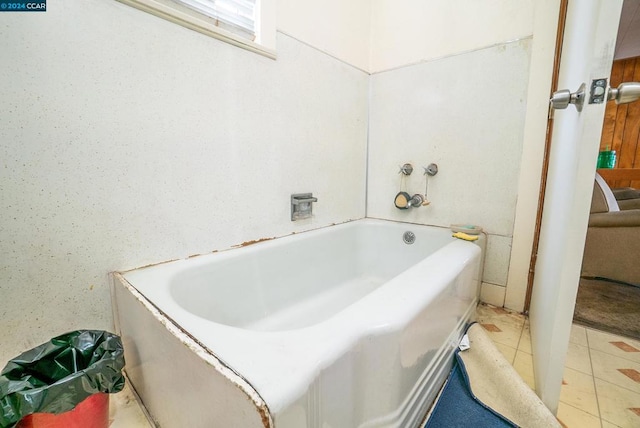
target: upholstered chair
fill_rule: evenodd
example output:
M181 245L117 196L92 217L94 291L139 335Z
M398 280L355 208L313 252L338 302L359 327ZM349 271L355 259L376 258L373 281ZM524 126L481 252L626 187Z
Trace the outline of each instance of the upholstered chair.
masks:
M640 209L640 190L634 188L628 187L612 189L614 195L619 206L620 210L633 209Z
M600 175L596 173L582 267L582 276L589 277L600 277L640 285L640 209L620 209L619 204L610 188Z

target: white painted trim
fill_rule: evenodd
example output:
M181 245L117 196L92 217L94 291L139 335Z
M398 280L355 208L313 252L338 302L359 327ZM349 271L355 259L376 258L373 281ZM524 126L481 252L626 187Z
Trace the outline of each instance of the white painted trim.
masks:
M276 34L277 30L276 25L276 0L258 0L256 3L258 19L256 21L256 31L257 35L256 44L263 47L274 55L275 59L276 45Z
M158 17L214 38L272 59L276 59L275 42L275 13L274 0L263 0L259 10L261 18L265 16L266 22L260 24L258 41L271 43L271 45L265 45L243 38L215 25L215 20L175 3L164 0L116 0L118 1ZM268 31L272 31L272 35L264 34Z

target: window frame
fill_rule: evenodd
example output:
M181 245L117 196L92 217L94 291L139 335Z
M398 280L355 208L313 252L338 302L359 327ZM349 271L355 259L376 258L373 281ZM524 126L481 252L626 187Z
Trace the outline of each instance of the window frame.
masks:
M256 2L256 41L244 38L216 25L215 19L201 13L181 4L168 0L116 0L122 3L182 26L233 45L256 53L272 59L276 59L275 41L276 37L275 18L275 5L277 0L260 0Z

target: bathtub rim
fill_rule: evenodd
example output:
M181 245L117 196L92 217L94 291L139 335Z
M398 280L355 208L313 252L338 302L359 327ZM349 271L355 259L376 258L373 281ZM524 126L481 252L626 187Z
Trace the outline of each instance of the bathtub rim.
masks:
M125 275L135 271L139 271L152 268L163 265L178 262L191 261L204 263L203 260L210 256L234 250L253 247L257 244L267 243L285 238L297 236L303 237L309 232L314 232L326 229L340 227L349 225L353 223L364 223L402 224L404 225L437 229L444 233L448 230L453 233L450 226L446 226L388 219L376 217L370 217L368 216L329 224L275 236L259 238L232 245L222 248L212 250L208 252L192 254L187 256L150 263L135 267L118 270L111 272ZM487 233L483 230L479 235L486 239ZM482 251L484 256L485 249L483 246Z
M371 246L360 241L370 239L367 235L380 233L394 237L397 233L398 242L389 242L392 247L398 246L413 251L423 251L401 242L399 237L410 228L418 234L426 234L425 239L439 243L431 249L429 255L434 254L451 244L470 247L469 243L457 240L452 237L450 231L446 228L376 219L362 219L343 223L329 227L325 227L272 239L251 241L259 245L242 245L234 247L234 251L222 251L203 255L203 257L178 260L123 272L123 276L146 297L153 301L163 301L153 298L158 288L162 288L170 296L172 301L183 311L206 323L211 323L233 329L239 333L247 331L255 331L261 335L284 333L310 328L317 324L322 324L359 301L377 292L378 286L361 295L359 299L314 322L305 325L270 329L252 328L251 323L231 322L202 314L202 310L194 309L189 303L185 304L181 293L196 295L183 285L193 272L207 272L210 265L233 264L238 261L254 263L255 257L263 253L279 252L291 245L298 245L308 239L323 240L326 235L335 240L332 234L349 233L356 233L355 237L358 249L365 251ZM426 255L381 280L381 287L408 271L426 259ZM216 295L224 296L224 290L218 291L217 287L207 287L207 293L210 291ZM265 293L265 289L261 288L253 291L257 293ZM293 272L297 272L299 266L294 262ZM160 287L150 286L148 282L156 282ZM173 314L166 305L159 304ZM246 293L253 289L247 288ZM364 238L359 235L364 232Z
M242 254L249 255L254 252L262 251L273 246L281 245L283 237L287 240L302 240L309 236L308 233L328 233L328 231L361 225L391 225L395 226L402 225L434 230L439 234L445 235L452 232L449 227L431 225L376 218L365 217L360 219L349 220L342 223L336 223L308 230L270 238L262 238L207 253L189 256L185 258L168 260L135 268L114 272L119 274L151 302L153 302L153 291L145 290L145 286L136 286L138 275L143 277L147 275L164 279L163 273L171 275L181 274L185 270L196 269L208 265L214 257L219 257L221 261L227 258L238 257ZM450 237L447 243L435 250L432 254L436 254L448 246L455 245L462 247L479 247L481 260L479 275L481 279L486 249L486 234L481 232L481 239L475 243L463 241ZM211 319L197 314L177 302L179 309L206 323L212 323L239 332L249 332L253 330ZM284 334L298 330L313 329L314 325L281 330L265 331L254 330L260 334ZM426 259L422 259L407 269L387 279L382 286L395 280ZM170 295L175 291L170 283L166 291ZM319 322L318 324L325 323L331 318L337 316L339 311L330 317ZM238 253L230 252L230 250L241 251ZM377 289L368 294L376 294ZM143 278L145 282L149 278ZM367 299L368 295L362 297ZM346 306L342 311L347 310Z

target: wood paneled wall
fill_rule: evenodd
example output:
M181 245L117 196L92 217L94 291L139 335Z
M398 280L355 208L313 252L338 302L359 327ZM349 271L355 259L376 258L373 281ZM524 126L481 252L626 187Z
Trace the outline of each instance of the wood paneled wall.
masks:
M617 157L616 168L627 168L640 169L640 101L619 105L612 101L607 103L603 131L599 150L605 150L609 148L616 151ZM636 57L614 61L610 81L610 86L616 88L620 83L632 81L640 83L640 57ZM610 187L630 187L640 188L640 180L607 180Z

